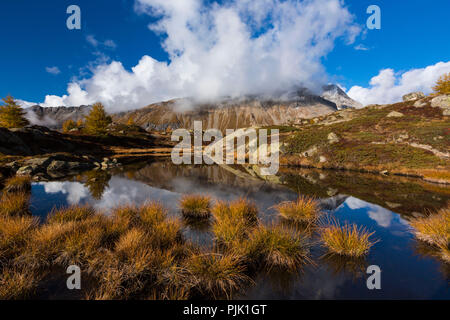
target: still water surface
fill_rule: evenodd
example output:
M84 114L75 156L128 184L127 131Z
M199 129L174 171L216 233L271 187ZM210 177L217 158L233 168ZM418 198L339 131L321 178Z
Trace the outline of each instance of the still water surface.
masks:
M283 201L295 200L298 194L305 194L319 198L323 209L341 222L355 223L375 232L374 237L379 240L364 261L353 261L324 257L325 250L319 245L314 246L312 252L313 264L307 266L297 274L276 273L270 274L262 273L257 276L255 284L237 298L252 299L450 299L450 267L434 256L428 247L416 241L411 233L408 221L414 215L442 207L450 200L449 187L424 184L418 181L396 178L381 178L376 176L286 169L277 177L266 181L255 176L252 172L237 168L227 168L216 166L175 166L168 162L152 162L125 167L111 172L92 171L65 181L40 182L33 184L31 207L33 214L44 219L53 208L76 204L90 204L107 214L110 208L127 203L140 204L150 200L161 201L174 216L180 216L178 201L183 194L190 193L208 194L215 199L228 200L246 197L254 201L259 209L262 222L277 221L273 206ZM210 245L213 239L209 227L186 225L183 233L188 240L204 245ZM378 265L382 271L382 290L368 290L366 285L367 275L365 271L368 265Z

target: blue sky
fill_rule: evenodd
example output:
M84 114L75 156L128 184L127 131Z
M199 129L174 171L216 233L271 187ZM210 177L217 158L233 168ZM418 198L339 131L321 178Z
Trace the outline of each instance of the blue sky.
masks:
M67 85L74 80L91 77L95 66L119 60L127 71L137 64L145 54L156 60L170 62L168 54L162 47L162 42L165 38L164 34L157 35L147 27L159 19L148 14L136 12L134 0L42 0L38 1L18 0L1 0L0 5L0 34L2 41L2 48L0 52L0 96L11 94L15 97L26 101L43 102L47 94L61 96L67 93ZM434 65L439 62L450 62L450 43L449 39L450 21L448 14L450 10L450 1L444 0L425 1L419 0L346 0L345 4L349 12L355 16L355 23L364 28L353 44L349 45L344 39L338 38L334 43L334 49L320 58L330 81L338 83L348 89L354 86L369 87L369 81L383 69L392 68L397 73ZM80 5L82 13L82 27L81 31L67 30L66 25L66 8L72 4ZM382 30L364 30L367 17L366 10L370 4L380 5L382 12ZM89 36L97 41L95 46L87 40ZM355 50L358 44L368 50Z

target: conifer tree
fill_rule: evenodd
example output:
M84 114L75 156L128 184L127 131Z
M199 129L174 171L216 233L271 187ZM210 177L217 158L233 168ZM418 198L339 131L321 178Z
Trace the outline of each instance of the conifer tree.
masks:
M17 104L13 97L9 96L3 99L4 105L0 106L0 127L11 128L22 128L28 125L29 121L25 117L26 112Z
M449 73L441 76L437 82L435 87L433 87L433 91L434 90L436 94L443 95L450 95L450 73Z
M107 131L107 127L112 123L111 117L107 115L103 105L100 103L95 103L90 113L85 118L85 130L88 134L95 135L105 135Z

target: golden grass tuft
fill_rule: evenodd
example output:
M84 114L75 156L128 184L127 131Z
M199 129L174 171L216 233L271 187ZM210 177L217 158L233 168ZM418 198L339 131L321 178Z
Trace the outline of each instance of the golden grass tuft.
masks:
M410 223L415 230L415 236L420 240L438 248L442 257L446 261L450 261L450 206L448 206L435 213L431 213L426 217L413 219Z
M7 260L21 253L22 250L30 236L32 231L37 227L38 223L37 219L32 217L0 217L0 266L2 261Z
M127 228L135 226L139 224L140 220L139 215L140 217L140 213L139 208L134 205L123 205L118 207L117 207L112 210L112 216L114 220L118 223L122 224L123 226Z
M249 225L255 225L258 220L258 210L255 204L243 198L227 203L220 200L213 208L212 212L216 220L218 220L231 217L233 219L242 219Z
M29 194L22 192L16 192L14 193L3 193L0 199L0 216L5 217L20 216L29 214L29 204L30 198Z
M83 221L94 216L96 212L94 208L90 206L86 205L87 206L80 206L74 205L69 207L55 210L52 211L46 220L50 223L59 223L70 222Z
M68 223L61 223L45 224L33 231L28 240L25 248L22 254L15 259L15 263L27 267L35 269L45 267L51 266L54 262L60 252L66 236L74 230L76 226L74 222L70 222Z
M213 223L212 229L216 240L218 244L223 245L229 247L236 243L243 241L246 237L249 230L249 226L244 219L238 218L231 216L224 216Z
M26 193L30 191L31 189L31 177L27 176L15 176L6 180L4 184L5 186L5 191L10 192L21 192Z
M214 216L213 230L218 244L228 246L232 246L235 241L239 242L245 239L250 230L257 225L258 217L258 211L255 205L242 198L229 203L220 201L215 205L212 211Z
M335 254L354 258L361 257L367 254L372 246L377 242L369 239L375 232L370 233L365 228L352 224L353 225L346 224L342 226L336 221L332 221L330 225L321 227L320 234L322 242L331 254Z
M210 217L211 213L211 199L209 196L195 195L184 195L180 201L180 205L182 212L183 216L187 218L196 219L206 219Z
M157 202L151 202L145 204L140 208L138 209L141 222L146 226L153 226L158 224L162 222L166 219L167 215L167 210L161 203Z
M275 207L281 217L286 220L298 223L303 223L308 224L316 222L320 216L319 203L315 200L308 197L300 196L296 201L290 202L284 202L280 204Z
M242 257L235 254L205 253L198 254L193 254L188 260L185 266L192 277L196 287L199 291L207 296L211 294L215 297L225 296L229 298L233 292L241 289L244 284L250 281L250 279L245 273L245 268L242 262Z
M26 267L21 269L13 268L9 268L3 269L0 275L0 300L20 300L29 298L37 287L40 280L40 276L34 271Z
M274 225L268 226L260 225L249 235L249 239L245 243L241 244L246 255L254 265L259 265L261 264L270 270L273 268L295 271L303 265L309 262L309 253L310 245L307 243L306 238L302 233L285 227L281 225Z

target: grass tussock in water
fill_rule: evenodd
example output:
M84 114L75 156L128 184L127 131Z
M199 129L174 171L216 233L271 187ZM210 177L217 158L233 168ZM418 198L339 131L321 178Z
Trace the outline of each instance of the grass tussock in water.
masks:
M210 217L211 213L211 199L209 196L197 195L184 195L181 199L179 204L182 211L183 216L187 218L194 219L206 219Z
M320 233L322 244L328 249L329 253L355 258L361 257L365 256L376 242L370 239L374 233L371 233L364 228L353 224L352 225L346 224L342 226L336 221L332 221L330 225L321 227Z
M435 213L430 213L427 217L414 219L410 222L412 227L415 229L414 233L417 238L422 241L425 242L434 247L439 251L439 254L445 261L450 263L450 206L447 207Z
M29 214L29 206L30 196L28 193L22 192L6 193L6 192L1 195L0 200L0 217L9 217L25 215Z
M292 271L296 271L303 265L311 261L308 259L310 246L305 237L301 232L289 229L281 225L274 225L268 226L260 225L249 234L249 239L241 245L246 256L254 265L264 266L270 270L274 268Z
M319 219L320 215L320 211L319 204L316 200L308 197L300 196L296 201L290 202L284 202L276 206L275 208L283 219L297 223L310 224L315 222Z
M238 243L245 239L250 231L257 225L258 219L258 211L255 205L245 199L242 198L232 202L219 201L212 210L214 218L214 222L212 227L216 240L218 244L230 247L236 242Z
M245 274L245 268L242 257L238 255L230 253L201 253L199 254L194 254L187 260L186 267L190 275L193 277L194 287L204 294L212 293L215 297L223 295L224 293L228 296L230 292L238 291L245 284L252 280Z
M4 188L6 192L22 192L26 193L31 191L31 177L27 176L14 176L6 180L4 184L5 186Z
M227 218L235 219L236 220L241 219L249 225L255 225L258 221L258 210L255 204L243 198L230 202L219 201L214 207L212 211L215 219L219 220Z

